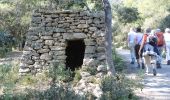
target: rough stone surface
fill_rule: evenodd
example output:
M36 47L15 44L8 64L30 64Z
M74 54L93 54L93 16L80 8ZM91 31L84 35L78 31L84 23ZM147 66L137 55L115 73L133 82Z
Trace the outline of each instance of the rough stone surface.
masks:
M103 93L101 88L100 87L98 82L103 78L105 69L105 59L106 61L105 52L105 37L104 39L105 33L105 24L104 13L102 12L97 12L93 13L88 11L56 11L51 10L39 9L34 12L32 16L31 26L30 27L27 34L26 41L23 53L21 60L20 69L19 68L20 75L24 75L28 73L33 73L38 75L38 74L42 72L42 70L46 70L52 65L56 63L59 63L64 66L66 65L67 51L66 53L67 46L68 41L77 40L81 40L83 41L85 45L85 49L82 67L87 67L92 68L92 67L96 68L98 74L94 75L89 74L92 72L84 71L84 70L80 72L81 77L82 77L80 81L74 87L75 92L79 94L79 95L83 95L86 93L92 93L95 97L96 95L97 99L98 100Z
M103 43L104 45L105 26L104 13L102 12L95 12L95 13L87 11L58 11L52 10L38 9L33 13L32 18L31 25L28 31L25 45L22 58L21 59L20 73L38 72L42 70L43 70L43 68L49 65L54 62L58 62L65 64L67 56L66 54L67 42L67 41L72 40L83 40L85 44L85 49L83 62L82 66L89 66L97 68L98 65L102 63L103 65L105 62L105 51ZM98 70L102 70L101 66Z

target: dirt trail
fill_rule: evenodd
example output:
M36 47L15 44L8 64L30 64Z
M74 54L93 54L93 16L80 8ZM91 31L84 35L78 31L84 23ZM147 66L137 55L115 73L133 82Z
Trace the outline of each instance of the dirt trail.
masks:
M140 95L141 99L142 100L170 100L170 65L166 65L164 62L161 69L157 69L158 74L156 75L158 76L153 76L152 73L148 75L144 75L144 79L143 79L142 83L144 83L144 87L141 92L140 90L136 92L139 97ZM126 62L130 63L130 54L129 50L118 49L117 51L122 57ZM129 76L134 77L136 74L137 70L140 70L136 68L137 66L137 64L133 65L128 64L131 66L127 66L133 71L130 73L129 72Z
M19 61L22 55L22 52L20 51L14 51L9 53L5 56L7 57L1 58L0 59L0 65L3 64L8 64L12 61Z

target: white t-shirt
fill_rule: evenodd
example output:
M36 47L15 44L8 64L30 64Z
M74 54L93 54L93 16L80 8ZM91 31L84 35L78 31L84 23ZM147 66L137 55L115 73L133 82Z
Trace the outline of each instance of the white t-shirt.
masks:
M139 32L140 33L136 33L136 40L137 44L141 44L142 42L143 34Z
M136 33L132 31L128 33L128 40L129 38L128 42L131 43L135 43L135 41Z
M170 33L164 33L164 36L165 42L170 42Z

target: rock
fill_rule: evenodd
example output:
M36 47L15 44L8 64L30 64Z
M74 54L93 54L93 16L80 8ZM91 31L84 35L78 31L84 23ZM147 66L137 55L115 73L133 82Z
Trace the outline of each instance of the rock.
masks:
M86 46L85 51L85 53L95 53L96 47L94 46Z
M85 45L90 46L95 46L96 44L94 40L92 39L84 39Z
M96 84L96 88L93 88L92 92L93 91L92 93L98 98L100 98L103 93L103 92L98 84Z
M95 27L89 27L89 30L93 32L97 30L97 28Z
M41 39L50 40L54 39L53 38L52 36L41 36Z
M82 33L74 33L73 36L74 39L83 39L87 37L86 34Z
M80 73L82 77L82 78L90 76L90 73L86 72L80 72Z
M87 28L88 26L88 24L80 24L76 27L79 28Z
M83 65L86 66L93 67L97 65L98 61L92 58L85 58L83 61Z
M20 68L19 71L19 73L26 73L30 72L30 69L28 68L23 68L25 69Z
M53 57L48 54L50 53L43 53L45 54L41 54L40 59L45 60L51 60L52 58Z
M65 32L67 31L63 28L55 28L54 32L58 33L59 32Z
M79 39L83 39L87 37L86 34L82 33L73 33L75 34L68 33L64 33L63 36L64 39L70 39L68 40Z
M60 35L60 33L54 33L53 36L55 38L59 37Z
M41 49L36 52L38 53L47 53L51 50L47 49Z
M105 47L97 47L96 51L99 52L105 52Z
M65 50L65 47L57 46L51 46L50 49L56 51Z
M40 39L39 38L38 36L28 36L30 37L26 39L33 41Z
M20 63L19 67L22 69L24 69L28 68L28 64L24 63Z
M43 44L41 43L34 42L36 43L32 44L31 48L32 46L33 48L33 49L37 50L42 48L43 46Z
M100 65L97 67L97 71L100 72L105 72L107 70L106 66L102 65Z
M54 40L45 40L45 45L53 46L52 45L54 44Z

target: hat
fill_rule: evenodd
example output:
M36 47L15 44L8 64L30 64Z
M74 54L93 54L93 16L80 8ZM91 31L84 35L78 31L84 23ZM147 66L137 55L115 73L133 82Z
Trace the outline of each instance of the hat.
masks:
M160 29L156 29L156 32L161 32L161 30Z

